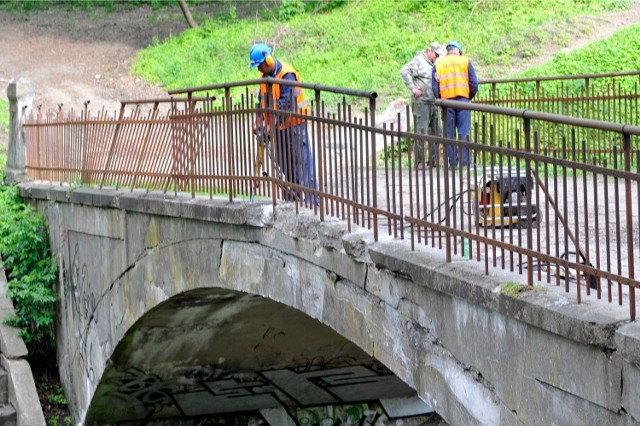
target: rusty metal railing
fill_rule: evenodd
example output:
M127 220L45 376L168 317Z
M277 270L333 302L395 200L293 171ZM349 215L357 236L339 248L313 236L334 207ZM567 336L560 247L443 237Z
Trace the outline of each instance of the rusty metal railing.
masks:
M24 123L28 178L71 184L124 187L226 197L231 202L263 200L274 204L282 199L294 203L297 208L313 209L323 220L327 215L344 219L349 227L371 228L377 241L381 232L399 239L409 239L413 250L422 245L444 249L447 261L466 258L483 264L486 274L496 267L520 273L530 286L539 283L555 284L574 294L579 302L601 299L628 307L632 320L636 314L635 290L639 283L634 270L640 256L639 226L640 174L637 142L639 127L532 111L449 101L440 101L439 106L472 109L474 120L469 142L399 130L413 127L407 110L406 124L376 125L376 93L269 79L185 89L170 94L183 96L160 102L123 103L120 113L113 116L88 111L34 115ZM310 109L306 115L294 110L259 104L256 93L260 84L296 85L305 89ZM282 143L288 130L280 132L277 127L286 120L305 120L314 164L315 183L306 182L299 150ZM439 155L437 167L414 167L412 146L417 143L435 144ZM468 149L473 163L465 167L450 165L446 152ZM599 141L610 154L599 158L593 147L592 134ZM267 117L268 132L254 132L259 117ZM328 94L342 97L338 102L325 103ZM505 116L511 120L511 126L497 126ZM216 96L196 97L204 91ZM303 174L291 173L287 166Z
M636 71L560 76L501 79L496 79L480 81L480 91L474 102L481 104L531 110L594 120L640 125L639 112L639 104L640 94L637 87L640 82L640 71ZM602 162L605 157L611 165L614 143L605 139L602 133L592 132L586 138L589 142L586 148L589 155L594 155ZM507 117L501 117L495 125L501 128L513 127L513 120ZM541 139L541 146L550 151L563 149L547 140ZM549 133L554 126L546 123L550 127L540 134Z

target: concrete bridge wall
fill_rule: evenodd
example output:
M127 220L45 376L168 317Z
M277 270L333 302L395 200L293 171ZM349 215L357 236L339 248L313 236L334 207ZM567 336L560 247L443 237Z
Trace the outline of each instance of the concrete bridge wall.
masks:
M386 365L451 424L635 424L640 422L640 329L636 323L629 323L627 310L595 302L576 305L573 296L544 285L513 297L503 294L501 285L523 280L500 271L485 277L479 263L463 260L446 263L440 251L424 248L411 252L406 241L384 239L375 243L367 230L348 231L343 223L331 220L324 222L306 211L296 216L292 205L271 206L185 198L169 195L83 188L73 189L23 182L20 193L48 218L53 251L58 254L61 274L58 334L60 370L76 416L84 419L104 373L113 360L114 350L138 320L159 304L187 291L205 287L237 290L280 302L322 322Z

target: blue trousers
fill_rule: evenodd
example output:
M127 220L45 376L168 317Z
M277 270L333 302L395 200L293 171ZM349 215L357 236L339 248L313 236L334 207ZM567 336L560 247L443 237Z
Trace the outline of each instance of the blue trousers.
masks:
M314 160L309 141L307 127L307 123L302 123L277 132L278 142L276 156L276 160L280 168L284 179L290 182L313 189L318 189L315 177L315 167ZM284 191L285 200L293 201L297 198L302 201L301 194L297 191ZM318 197L310 193L305 192L304 201L310 203L317 205L319 201Z
M460 139L466 141L469 135L471 124L471 112L468 110L458 110L451 108L447 108L446 138L451 139ZM454 145L449 145L447 148L447 153L449 165L454 167L459 165L466 166L470 164L470 154L467 148L460 149ZM456 98L455 101L465 101L465 99L460 98Z

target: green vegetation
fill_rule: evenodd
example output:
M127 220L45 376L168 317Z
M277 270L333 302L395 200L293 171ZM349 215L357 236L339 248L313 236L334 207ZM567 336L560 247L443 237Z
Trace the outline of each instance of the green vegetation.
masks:
M9 127L9 121L10 117L9 110L9 103L5 100L4 99L0 99L0 128L6 130L4 131L8 131Z
M511 282L507 283L501 285L500 289L500 293L511 297L516 297L523 292L535 290L535 287Z
M566 75L573 75L640 70L640 57L634 49L640 44L640 25L631 25L617 32L610 37L591 44L585 47L569 52L561 52L555 55L552 60L541 66L528 69L516 75L516 77L536 77ZM618 79L617 82L621 84L623 88L632 89L638 80L637 76L626 79ZM574 89L584 88L584 81L578 79L574 84Z
M135 72L170 89L189 87L257 78L257 71L249 69L247 55L250 44L263 40L275 47L275 56L291 63L300 71L304 81L357 89L374 89L385 98L405 95L398 73L399 68L431 40L446 41L457 38L474 62L480 78L502 77L502 70L520 59L534 57L548 42L565 46L571 36L571 23L578 21L580 16L628 7L631 3L617 0L463 0L459 1L435 0L429 2L410 0L387 1L382 0L332 2L325 8L301 8L300 1L291 0L281 2L279 16L243 19L204 22L200 28L188 30L161 43L157 41L149 48L141 52L134 67Z
M58 388L57 392L49 395L48 396L49 403L62 407L64 407L68 405L68 403L66 398L64 394L64 390L62 388Z
M8 280L8 295L14 303L15 317L9 320L9 324L18 327L32 357L51 353L55 346L53 324L55 313L54 304L57 299L54 288L58 278L57 265L53 260L48 243L47 225L43 216L35 212L32 207L24 204L20 198L18 188L1 184L0 189L0 252ZM0 155L0 169L4 170L6 157ZM0 177L4 183L3 172Z

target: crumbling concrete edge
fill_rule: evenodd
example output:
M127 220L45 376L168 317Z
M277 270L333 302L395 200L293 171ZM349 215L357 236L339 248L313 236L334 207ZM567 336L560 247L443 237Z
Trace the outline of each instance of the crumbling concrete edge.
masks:
M31 368L26 358L28 352L23 339L19 336L17 328L8 325L4 322L15 314L12 302L7 296L7 280L3 264L0 258L0 363L8 374L8 399L16 411L17 421L17 426L45 426L46 424L40 401L37 392Z

